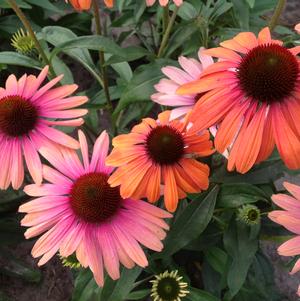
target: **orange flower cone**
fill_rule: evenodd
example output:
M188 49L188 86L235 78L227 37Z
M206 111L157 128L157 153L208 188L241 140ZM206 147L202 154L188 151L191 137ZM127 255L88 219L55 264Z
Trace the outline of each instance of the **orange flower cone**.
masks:
M200 157L207 156L213 153L212 147L212 143L209 139L209 135L208 131L204 131L200 134L196 134L188 129L187 125L187 121L184 123L178 120L169 121L170 117L170 111L166 111L158 115L158 120L146 118L132 129L131 133L127 134L121 135L113 139L113 144L114 148L111 154L107 158L106 163L109 165L119 167L108 181L114 187L121 185L120 190L122 197L131 197L134 199L139 199L145 197L151 202L156 202L163 193L166 208L173 213L176 209L178 204L178 200L186 197L186 193L196 193L208 188L209 182L209 166L198 161L195 157Z

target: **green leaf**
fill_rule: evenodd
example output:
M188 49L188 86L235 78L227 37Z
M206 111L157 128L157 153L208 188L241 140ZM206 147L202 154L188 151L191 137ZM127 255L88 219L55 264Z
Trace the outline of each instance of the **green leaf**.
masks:
M192 289L191 287L190 292L185 299L191 301L219 301L221 300L205 291L199 289L193 288Z
M147 50L141 47L133 46L129 47L128 47L121 51L119 51L117 55L114 55L105 62L105 65L109 65L118 63L123 62L127 62L136 60L150 54Z
M207 195L203 194L188 204L181 214L176 220L172 226L169 232L167 237L164 242L165 248L161 253L155 255L160 258L170 256L178 251L187 245L191 241L197 238L205 229L210 221L212 217L219 189L216 185Z
M32 68L41 69L41 63L38 61L16 52L8 51L3 51L5 52L0 52L0 64L15 65L27 67Z
M153 86L163 77L161 70L162 67L167 65L171 61L162 60L158 60L154 62L147 65L143 65L136 69L131 80L128 84L127 87L123 93L116 109L115 110L114 114L116 114L131 104L137 102L141 102L150 101L151 96L155 90Z
M246 0L248 4L250 7L251 8L253 8L255 4L255 0Z
M64 13L49 1L47 0L26 0L26 2L30 3L30 4L38 6L44 9L52 11L59 14L60 14Z
M285 166L281 160L269 160L271 161L266 161L254 167L247 173L243 175L239 174L236 172L228 172L224 166L214 172L211 177L211 182L216 183L238 183L261 184L268 184L279 178L283 175L283 172L290 172Z
M22 0L16 0L16 2L20 9L21 8L26 9L30 9L33 7L31 6ZM4 0L0 0L0 8L11 8L11 7L8 2L9 1Z
M99 301L123 301L128 300L127 298L129 294L134 287L135 281L142 271L143 270L139 267L135 267L135 268L129 270L123 267L120 278L116 281L114 281L110 278L106 276L105 284L101 293Z
M127 298L127 300L140 300L151 294L151 290L149 289L145 289L143 290L135 291L130 293Z
M71 40L62 43L56 46L52 53L52 56L56 55L60 52L77 48L83 49L87 49L106 52L124 58L120 61L125 61L135 60L149 53L141 47L134 47L134 46L126 48L122 48L118 45L112 40L106 37L101 36L97 36L91 35L93 36L85 36L77 37Z
M258 240L257 236L259 227L254 226L250 227L246 225L236 221L234 216L231 221L228 228L224 234L224 245L227 252L231 259L231 263L229 269L227 278L227 282L229 289L229 300L237 294L243 285L246 279L249 268L253 261L256 253L258 249Z
M211 248L205 252L205 258L208 262L214 269L216 271L222 275L223 275L226 268L226 266L228 258L227 254L221 249L217 247L212 247L214 248Z
M51 44L55 46L60 45L65 42L72 41L77 38L77 35L70 30L66 28L58 26L48 26L43 28L42 33L44 38ZM82 64L99 82L99 75L96 67L94 63L88 50L86 49L81 49L78 48L74 49L64 50L64 54L65 53ZM100 81L101 83L101 78Z
M229 208L236 208L241 206L245 204L252 203L259 201L267 201L268 197L264 192L264 191L253 185L245 183L239 183L235 184L222 184L220 192L218 196L218 201L217 203L218 207Z
M74 83L74 79L72 73L67 65L61 60L57 57L56 57L52 60L52 64L55 74L59 75L63 74L65 76L61 79L61 83L64 85L68 84L72 84Z
M72 297L72 301L92 301L92 297L100 290L101 290L96 283L93 277L93 275L91 271L87 268L88 269L82 269L78 275L75 280L74 289Z

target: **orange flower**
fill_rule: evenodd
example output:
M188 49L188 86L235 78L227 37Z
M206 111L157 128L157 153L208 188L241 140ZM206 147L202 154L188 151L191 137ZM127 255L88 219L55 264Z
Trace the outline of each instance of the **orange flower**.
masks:
M79 11L84 10L89 10L91 6L92 0L69 0L71 4L74 8L75 9ZM105 5L109 8L112 8L114 4L114 0L104 0ZM66 0L67 2L69 1L67 0Z
M176 92L180 94L207 92L197 103L191 115L191 120L194 124L194 129L200 131L216 124L218 128L215 140L216 149L222 153L229 147L228 170L236 168L238 172L245 173L255 164L268 158L276 145L281 156L287 167L297 170L300 166L300 76L299 59L297 55L300 51L300 46L289 49L285 48L282 41L272 39L268 28L264 28L257 37L251 32L240 33L231 40L223 41L219 47L204 51L205 54L220 58L217 62L208 67L202 74L201 78L191 83L181 86Z
M91 6L92 0L69 0L69 1L74 8L75 9L79 11L85 10L89 10ZM68 0L67 1L68 3Z
M114 0L104 0L105 5L110 8L112 8L114 4Z
M184 123L178 120L169 121L170 115L170 111L166 111L158 115L158 120L146 118L132 129L131 133L120 135L112 140L114 148L111 154L107 158L106 163L109 165L119 167L109 179L109 184L114 187L121 185L120 190L122 197L131 197L135 199L147 197L150 202L156 202L163 193L166 207L169 211L173 212L177 209L178 200L186 197L186 193L196 193L208 188L209 182L208 178L209 174L209 168L207 165L197 161L195 157L207 156L213 153L212 147L212 143L209 139L209 135L208 131L204 131L200 134L191 133L187 126L187 118Z

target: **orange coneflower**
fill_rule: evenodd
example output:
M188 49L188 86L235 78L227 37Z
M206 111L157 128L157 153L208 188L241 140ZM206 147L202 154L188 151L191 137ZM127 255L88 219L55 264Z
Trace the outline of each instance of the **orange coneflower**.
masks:
M209 139L209 135L208 131L204 131L200 134L191 133L187 126L187 122L184 123L178 120L169 121L170 115L170 111L166 111L158 115L158 121L147 117L138 125L133 128L131 133L121 135L113 139L114 148L112 152L108 157L106 161L108 165L119 167L114 174L110 177L109 182L113 187L121 185L120 190L122 197L130 197L138 199L146 196L151 203L157 201L162 193L164 194L164 200L167 209L172 212L176 210L179 199L186 197L186 193L195 193L208 188L209 182L208 178L209 174L209 166L198 161L194 158L213 154L212 143Z
M186 84L179 88L177 92L181 94L207 92L197 103L191 115L191 121L195 124L194 129L201 130L218 124L218 130L215 140L216 149L222 153L227 147L231 148L228 160L228 170L236 169L242 173L247 172L254 164L262 161L269 157L276 145L281 156L287 166L292 169L300 168L300 85L299 60L296 55L300 52L300 46L289 49L283 46L283 42L271 39L269 28L264 28L257 37L252 32L244 32L239 34L232 39L221 43L221 47L214 48L203 52L216 57L220 60L209 67L202 73L202 77L192 83Z
M74 8L75 9L79 11L85 10L89 10L91 8L92 0L66 0L67 3L69 1ZM104 0L105 5L110 8L112 8L114 4L114 0Z

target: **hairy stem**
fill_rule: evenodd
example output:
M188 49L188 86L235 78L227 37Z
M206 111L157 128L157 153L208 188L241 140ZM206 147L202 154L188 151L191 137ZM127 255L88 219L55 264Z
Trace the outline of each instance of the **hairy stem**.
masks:
M174 25L178 10L179 10L179 6L178 8L177 6L173 13L167 27L162 40L159 50L158 54L158 58L162 57L162 55L168 43L169 38L173 25Z
M284 9L286 4L286 0L279 0L276 7L272 17L269 23L269 27L271 31L273 31L278 23L279 20L282 13Z
M108 84L107 69L104 65L105 61L104 55L103 51L99 51L99 60L101 72L103 79L103 87L109 111L112 113L113 109L112 103L110 97ZM102 30L98 4L97 0L93 0L93 8L95 21L96 29L96 34L98 35L102 35Z

